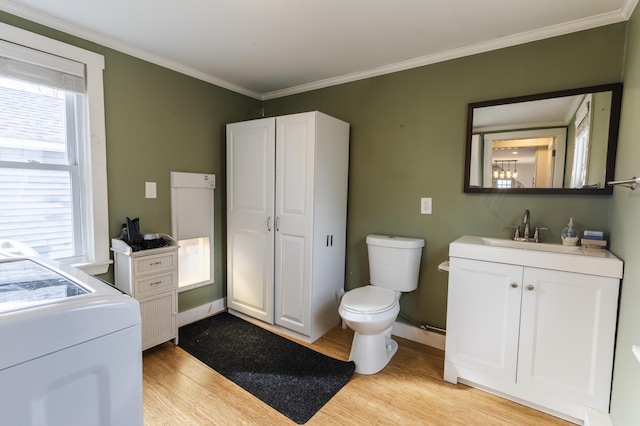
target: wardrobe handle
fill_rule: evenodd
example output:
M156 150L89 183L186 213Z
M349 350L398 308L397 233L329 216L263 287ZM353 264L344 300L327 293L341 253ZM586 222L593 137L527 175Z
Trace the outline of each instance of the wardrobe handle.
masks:
M518 288L518 284L515 282L514 282L510 284L511 288Z
M270 233L271 229L271 219L270 215L267 219L266 225L267 227L267 229Z
M536 288L534 286L530 284L531 285L529 285L525 288L530 291L532 291Z
M330 238L330 245L333 246L333 235L331 235Z
M280 216L276 217L275 221L275 225L276 231L280 231L279 227L280 223L280 221L279 217Z

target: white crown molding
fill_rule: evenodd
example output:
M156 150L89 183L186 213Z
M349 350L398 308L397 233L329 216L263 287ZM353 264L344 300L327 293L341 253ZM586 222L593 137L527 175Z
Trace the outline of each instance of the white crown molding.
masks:
M262 99L261 94L243 87L168 59L148 52L130 45L91 31L81 27L50 16L30 8L16 4L8 0L0 0L0 10L48 27L98 44L180 73L253 98Z
M267 100L296 94L401 71L481 53L598 27L628 20L636 7L639 0L626 0L619 10L587 18L484 42L430 55L415 58L387 65L284 89L261 94L243 87L178 63L69 23L7 0L0 0L0 10L95 43L212 84L260 100Z
M631 16L636 6L637 6L638 0L626 0L622 6L620 10L620 11L624 17L625 15L625 20L629 20Z
M629 19L639 0L627 0L620 10L562 24L551 26L541 29L522 33L489 41L466 46L459 48L407 60L363 71L318 81L281 90L266 93L261 96L263 100L273 99L369 78L459 58L545 39L625 21Z

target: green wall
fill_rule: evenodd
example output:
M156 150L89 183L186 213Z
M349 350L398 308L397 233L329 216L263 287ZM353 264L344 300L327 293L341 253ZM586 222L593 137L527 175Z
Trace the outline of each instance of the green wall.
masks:
M226 295L225 182L225 123L249 119L261 105L259 101L84 40L0 12L0 21L104 55L105 59L104 81L110 237L117 237L126 217L140 217L141 231L171 234L170 171L177 171L215 174L217 179L214 203L215 209L215 284L182 293L179 297L179 310L183 311L220 298ZM157 182L157 199L144 199L144 189L146 181ZM101 277L113 283L113 268Z
M464 194L463 187L466 109L468 103L621 81L626 24L618 24L472 56L287 97L267 101L264 106L269 116L317 109L351 123L351 132L346 281L347 290L368 283L368 271L365 238L370 232L424 238L426 242L418 290L401 297L401 312L412 320L438 327L446 327L447 274L438 272L437 265L448 258L448 243L465 234L508 237L512 234L505 226L522 223L524 209L531 209L532 225L548 227L541 235L545 241L559 242L561 231L572 215L580 228L608 230L611 196L508 195ZM433 197L433 215L420 215L420 197Z
M640 345L640 243L638 239L640 235L640 192L620 187L614 189L611 217L611 250L625 261L619 314L611 408L611 418L616 426L640 424L640 364L631 351L631 345ZM640 11L637 7L628 25L628 33L625 62L623 99L616 171L615 179L626 179L640 175L640 121L638 117L640 113Z

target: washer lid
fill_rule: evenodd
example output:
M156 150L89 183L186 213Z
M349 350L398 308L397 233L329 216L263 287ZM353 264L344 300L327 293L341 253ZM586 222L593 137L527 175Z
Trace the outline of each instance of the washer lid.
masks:
M111 334L133 327L140 327L141 316L139 302L100 280L77 269L40 258L0 258L0 340L2 347L0 351L0 370Z
M341 303L342 308L353 313L369 314L373 314L387 311L393 308L399 302L395 292L391 290L379 287L368 285L368 286L357 288L346 293L343 297Z
M24 258L18 258L0 262L0 313L21 309L25 309L44 304L90 293L90 291L60 274L32 260Z

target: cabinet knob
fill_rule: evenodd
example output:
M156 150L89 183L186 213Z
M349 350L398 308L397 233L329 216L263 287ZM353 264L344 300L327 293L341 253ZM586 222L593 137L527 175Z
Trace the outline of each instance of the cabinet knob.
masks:
M518 288L518 283L514 282L510 284L511 288Z
M530 284L531 285L529 285L525 288L530 291L533 291L534 290L534 286Z

